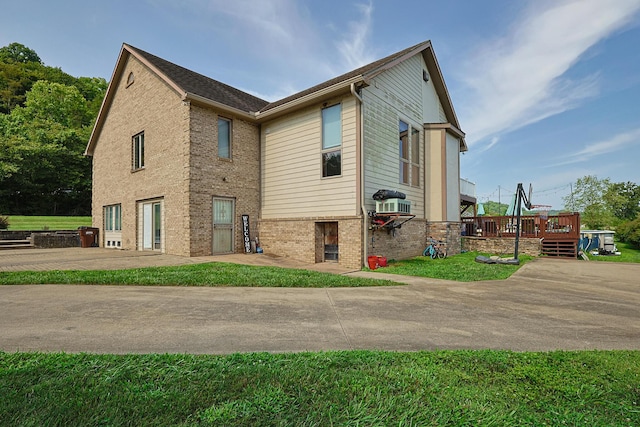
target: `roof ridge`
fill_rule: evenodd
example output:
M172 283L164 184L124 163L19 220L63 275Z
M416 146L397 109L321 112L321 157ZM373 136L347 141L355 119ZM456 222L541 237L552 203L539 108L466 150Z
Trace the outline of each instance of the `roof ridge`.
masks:
M306 95L357 76L372 72L388 64L423 45L427 45L431 42L427 40L409 47L357 68L330 79L281 99L268 104L259 111L262 113L293 100Z
M250 112L257 111L269 102L249 93L225 83L179 65L153 54L131 45L125 43L126 47L140 55L186 92L195 94L219 102L246 112Z

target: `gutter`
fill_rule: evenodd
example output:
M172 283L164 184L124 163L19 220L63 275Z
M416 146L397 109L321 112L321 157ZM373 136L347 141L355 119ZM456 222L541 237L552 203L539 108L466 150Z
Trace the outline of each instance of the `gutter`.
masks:
M218 109L243 118L252 121L252 122L256 120L256 113L249 113L239 109L234 108L224 104L196 94L188 92L185 92L182 96L182 101L192 101L214 107Z
M276 115L289 109L306 103L316 102L318 98L331 94L339 90L344 89L364 80L362 75L360 75L335 84L295 99L263 112L256 112L254 119L261 119ZM357 97L361 102L361 98L358 95Z
M365 206L365 201L364 168L364 126L363 99L357 91L355 86L355 82L350 83L350 93L359 101L360 125L359 133L360 157L359 162L360 160L360 207L363 217L363 253L364 255L361 264L366 265L368 254L368 232L367 219L368 217Z

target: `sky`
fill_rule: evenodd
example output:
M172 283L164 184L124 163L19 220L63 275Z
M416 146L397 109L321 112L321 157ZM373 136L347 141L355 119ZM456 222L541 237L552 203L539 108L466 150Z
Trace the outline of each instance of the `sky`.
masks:
M494 201L508 202L518 183L533 187L532 204L564 208L563 198L570 195L577 179L590 174L616 182L640 182L640 0L181 0L0 0L0 47L16 41L36 51L46 65L58 67L71 75L110 79L123 42L272 102L425 40L431 40L469 150L461 156L461 176L475 183L478 202Z

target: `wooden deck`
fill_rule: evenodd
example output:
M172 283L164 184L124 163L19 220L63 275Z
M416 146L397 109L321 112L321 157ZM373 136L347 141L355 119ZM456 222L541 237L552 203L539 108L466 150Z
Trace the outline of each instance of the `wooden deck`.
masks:
M542 253L546 255L576 257L577 255L580 227L580 218L579 213L562 213L557 215L545 216L539 214L534 216L521 216L520 237L527 238L537 238L542 239ZM462 235L484 237L516 237L516 216L481 216L479 217L462 217Z

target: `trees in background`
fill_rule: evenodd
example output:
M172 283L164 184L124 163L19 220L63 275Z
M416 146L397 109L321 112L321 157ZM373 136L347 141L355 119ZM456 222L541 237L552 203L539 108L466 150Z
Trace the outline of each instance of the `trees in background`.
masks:
M103 78L73 77L56 68L44 66L35 51L16 43L0 48L0 213L19 215L89 215L91 210L91 159L83 156L84 150L108 84Z
M626 241L640 247L640 186L632 182L624 182L614 183L608 179L600 179L593 175L589 175L578 179L573 192L564 198L565 205L568 209L581 212L581 222L589 228L595 229L616 228L618 236L622 241Z

